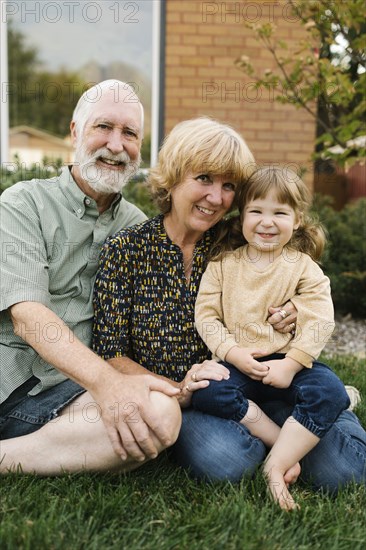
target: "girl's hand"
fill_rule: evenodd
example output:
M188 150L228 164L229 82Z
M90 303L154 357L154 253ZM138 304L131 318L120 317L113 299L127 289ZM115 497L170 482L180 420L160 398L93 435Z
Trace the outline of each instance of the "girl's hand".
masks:
M224 379L229 379L230 373L228 369L223 365L211 360L206 360L200 364L194 364L188 372L183 380L180 384L181 392L177 397L181 408L185 408L190 405L193 391L207 387L209 384L209 380L213 380L220 381Z
M301 364L294 360L290 358L285 357L284 359L266 361L265 363L268 367L268 371L266 375L262 380L262 384L270 385L277 388L288 388L291 384L296 373L304 368Z
M225 360L235 366L239 370L254 380L262 380L267 375L269 368L265 363L258 362L253 358L263 356L267 355L263 350L257 349L250 349L242 348L238 346L235 346L230 349L226 356Z
M270 307L268 311L270 315L267 320L273 327L277 331L285 334L290 332L294 332L296 328L297 310L291 301L289 301L282 306L274 307Z

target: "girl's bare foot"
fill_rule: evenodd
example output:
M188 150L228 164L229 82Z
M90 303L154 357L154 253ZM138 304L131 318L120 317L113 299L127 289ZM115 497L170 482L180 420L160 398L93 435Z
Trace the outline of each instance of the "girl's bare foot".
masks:
M283 477L287 487L288 487L296 482L301 472L301 468L299 463L297 462L295 465L288 469L285 473Z
M296 465L288 470L285 475L274 466L272 466L265 464L264 467L264 473L267 484L271 494L273 498L279 505L282 509L288 511L297 509L301 508L296 503L288 490L286 481L285 479L291 470L296 467ZM291 478L293 478L293 474L291 474Z

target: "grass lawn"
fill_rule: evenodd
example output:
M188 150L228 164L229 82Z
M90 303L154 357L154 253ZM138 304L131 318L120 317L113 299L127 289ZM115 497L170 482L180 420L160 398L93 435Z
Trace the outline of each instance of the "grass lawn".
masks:
M334 498L314 493L299 482L294 490L297 500L301 505L301 510L290 514L281 511L269 500L261 476L234 486L228 483L209 485L199 484L170 464L165 456L161 456L158 460L129 475L102 474L66 476L59 478L37 478L33 476L10 475L1 479L0 518L0 546L1 550L86 549L226 549L297 550L308 549L356 550L366 548L366 487L349 487ZM363 401L356 410L362 422L366 427L366 376L364 362L344 357L328 361L346 383L357 386L361 391Z

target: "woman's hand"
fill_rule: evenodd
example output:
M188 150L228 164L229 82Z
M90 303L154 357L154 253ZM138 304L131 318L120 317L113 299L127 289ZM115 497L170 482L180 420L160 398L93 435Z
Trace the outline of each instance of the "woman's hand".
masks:
M268 311L270 315L267 320L273 327L277 331L285 334L290 332L295 334L296 326L297 315L298 313L296 308L291 301L289 301L282 306L274 307L270 307Z
M229 370L223 365L211 360L206 360L200 364L194 364L188 372L183 380L180 384L181 392L177 397L179 403L182 409L190 406L192 395L194 391L207 387L209 384L209 380L213 380L220 381L224 379L227 380L230 376Z

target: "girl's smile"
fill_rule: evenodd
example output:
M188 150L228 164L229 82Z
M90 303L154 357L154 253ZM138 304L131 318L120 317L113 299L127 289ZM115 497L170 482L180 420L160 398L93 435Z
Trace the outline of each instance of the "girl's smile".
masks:
M275 252L275 257L281 253L282 249L290 240L294 230L298 228L299 224L295 211L289 205L278 202L276 195L272 190L263 198L259 198L249 201L244 208L244 216L242 228L244 236L249 246L264 252Z

